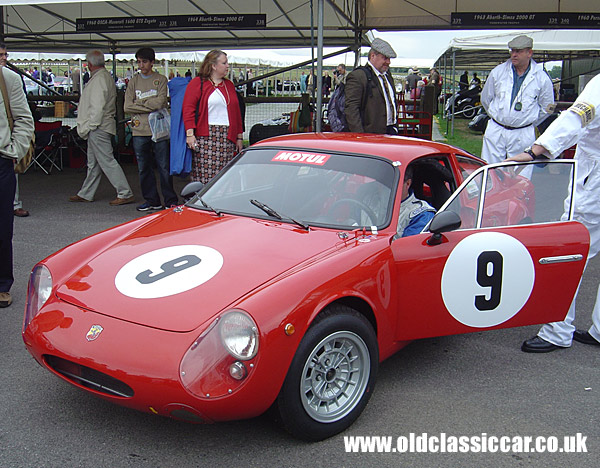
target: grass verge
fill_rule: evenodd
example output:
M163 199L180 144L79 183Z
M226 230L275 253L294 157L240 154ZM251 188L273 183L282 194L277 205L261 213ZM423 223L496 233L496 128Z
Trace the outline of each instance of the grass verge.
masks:
M469 130L468 125L471 119L462 119L458 118L454 120L454 133L452 137L452 123L445 120L438 115L433 117L437 120L440 131L445 138L446 136L446 143L461 148L480 158L482 145L483 135Z

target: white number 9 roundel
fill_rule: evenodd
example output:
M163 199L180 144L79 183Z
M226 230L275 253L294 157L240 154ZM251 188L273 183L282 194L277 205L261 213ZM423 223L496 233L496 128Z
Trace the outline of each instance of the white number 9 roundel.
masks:
M491 232L484 232L471 235L459 242L448 257L443 271L441 288L443 301L447 309L456 320L468 326L481 328L495 326L508 320L518 313L528 300L534 285L535 273L534 264L526 247L518 240L506 234Z
M177 245L148 252L130 261L121 268L115 278L115 286L123 294L132 298L149 299L164 297L181 293L194 288L208 281L218 273L223 264L223 256L216 250L207 246L193 245Z

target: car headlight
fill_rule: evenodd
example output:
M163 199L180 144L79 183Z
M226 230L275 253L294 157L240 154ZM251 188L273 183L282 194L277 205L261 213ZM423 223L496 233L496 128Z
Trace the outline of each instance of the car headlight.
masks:
M189 392L201 398L216 398L230 394L237 390L254 370L255 360L259 345L259 332L256 324L249 314L243 311L235 309L227 312L215 319L191 345L183 357L180 364L180 378L183 385Z
M48 268L43 265L38 265L33 270L30 277L28 288L27 301L23 329L24 331L51 295L52 287L52 277Z
M222 319L220 323L220 330L222 342L228 352L237 359L246 360L252 359L256 355L258 348L258 330L252 319L245 313L234 310L226 314Z

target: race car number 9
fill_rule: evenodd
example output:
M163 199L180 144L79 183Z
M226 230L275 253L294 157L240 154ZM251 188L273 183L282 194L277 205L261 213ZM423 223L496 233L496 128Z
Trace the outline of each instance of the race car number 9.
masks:
M165 297L181 293L194 288L208 281L218 273L223 264L223 256L216 250L207 246L193 245L179 245L152 251L135 258L121 268L115 278L115 285L122 294L133 298L146 299Z
M448 257L443 271L441 288L443 301L450 314L458 321L468 326L481 328L495 326L508 320L518 313L528 300L534 285L535 273L534 264L526 247L515 238L503 233L485 232L471 235L459 242Z

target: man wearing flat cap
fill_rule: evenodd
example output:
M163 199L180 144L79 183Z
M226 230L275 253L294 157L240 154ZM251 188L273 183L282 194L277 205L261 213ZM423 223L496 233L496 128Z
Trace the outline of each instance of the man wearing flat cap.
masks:
M535 127L549 115L546 110L554 101L552 82L542 66L533 60L533 41L529 36L519 35L507 43L510 50L510 59L492 70L484 86L481 97L481 102L491 120L487 126L483 141L481 157L489 163L495 163L520 153L532 145L535 140ZM532 167L522 170L521 175L530 178L532 171Z
M345 113L349 131L362 133L397 134L396 121L396 110L395 87L393 79L389 71L390 59L397 56L390 44L382 39L376 38L372 42L367 65L359 67L351 72L346 79L345 96Z

